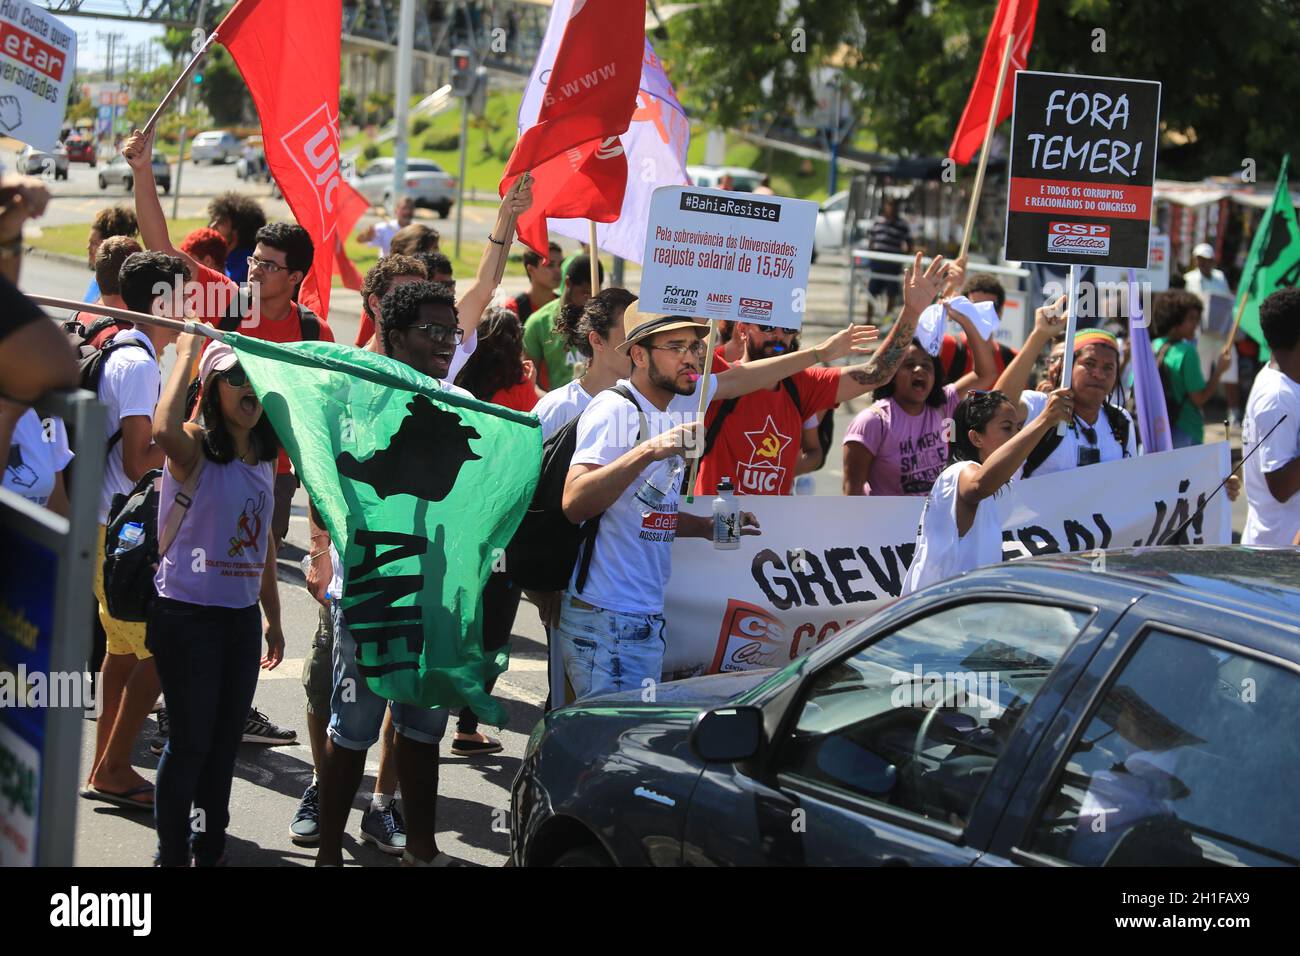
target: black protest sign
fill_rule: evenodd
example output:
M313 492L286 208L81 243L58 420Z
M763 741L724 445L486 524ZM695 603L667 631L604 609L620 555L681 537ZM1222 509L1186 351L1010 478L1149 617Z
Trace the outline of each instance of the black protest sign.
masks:
M1005 256L1010 260L1064 264L1147 268L1161 85L1157 82L1023 71L1016 72Z

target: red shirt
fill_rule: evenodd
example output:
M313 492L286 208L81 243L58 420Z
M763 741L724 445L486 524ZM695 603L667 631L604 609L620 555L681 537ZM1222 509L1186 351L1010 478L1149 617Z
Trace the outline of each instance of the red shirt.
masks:
M695 495L713 495L722 476L731 476L737 494L787 495L792 493L796 466L801 453L801 439L804 421L815 414L835 406L841 375L841 369L818 367L799 372L792 377L800 397L800 407L796 407L784 385L742 396L724 421L711 452L701 461ZM706 433L722 404L716 401L711 404L705 419Z
M216 324L228 309L229 297L238 293L238 284L221 274L198 263L198 275L194 278L206 288L202 303L192 303L199 317L210 324ZM257 322L250 324L245 320L238 329L240 334L279 344L302 341L303 337L298 304L291 302L287 315L275 320L262 315ZM277 464L277 475L287 474L291 472L290 459L281 447ZM334 342L335 338L327 322L321 318L318 341Z
M954 384L957 380L973 371L974 365L973 355L969 347L963 332L960 340L946 332L941 342L940 360L943 366L945 384ZM994 361L999 378L1007 365L1019 354L1014 349L1000 343L995 343L994 352Z
M539 400L534 386L531 380L526 379L509 388L500 389L488 400L493 403L522 412L531 412Z

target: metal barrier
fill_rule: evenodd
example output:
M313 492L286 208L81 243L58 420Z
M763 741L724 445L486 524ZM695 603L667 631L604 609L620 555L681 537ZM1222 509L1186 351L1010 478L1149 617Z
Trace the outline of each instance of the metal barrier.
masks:
M66 519L0 487L0 672L0 676L17 694L6 695L0 686L0 866L72 866L83 718L88 688L83 676L89 652L99 502L102 492L106 411L93 394L82 389L48 394L35 404L38 414L63 418L76 456L68 487L69 515ZM31 677L44 682L44 696L39 700ZM69 706L64 693L74 694L79 706Z

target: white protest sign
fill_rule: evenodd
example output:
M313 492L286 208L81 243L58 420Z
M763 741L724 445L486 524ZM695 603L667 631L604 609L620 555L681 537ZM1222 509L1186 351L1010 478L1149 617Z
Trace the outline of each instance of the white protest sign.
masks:
M679 539L674 543L672 576L665 596L666 646L662 677L669 680L705 673L784 665L897 597L913 556L923 497L770 497L746 498L762 525L762 535L742 538L739 551L719 552L700 539ZM1003 560L1035 555L1154 545L1173 534L1215 489L1230 467L1227 443L1216 443L1090 466L1014 483L992 501L1003 523ZM1186 532L1191 544L1225 544L1231 541L1231 506L1221 490ZM1105 491L1122 487L1123 496ZM699 507L681 509L703 514Z
M732 320L793 329L801 327L818 205L810 201L684 186L667 186L655 190L650 207L638 307L643 312Z
M24 0L0 0L0 132L38 148L51 150L57 142L66 107L68 90L75 78L76 33L48 12Z

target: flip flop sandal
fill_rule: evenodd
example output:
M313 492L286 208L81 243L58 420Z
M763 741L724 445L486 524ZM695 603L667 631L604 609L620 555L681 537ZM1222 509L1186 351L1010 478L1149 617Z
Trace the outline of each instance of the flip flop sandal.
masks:
M470 756L494 754L503 751L503 746L497 741L490 738L486 741L468 740L453 740L450 752L454 755L461 756Z
M145 802L132 798L147 793L152 793L155 789L153 784L145 784L122 793L115 793L95 788L87 788L80 791L80 797L105 802L127 809L142 810L152 812L155 805L151 802Z

